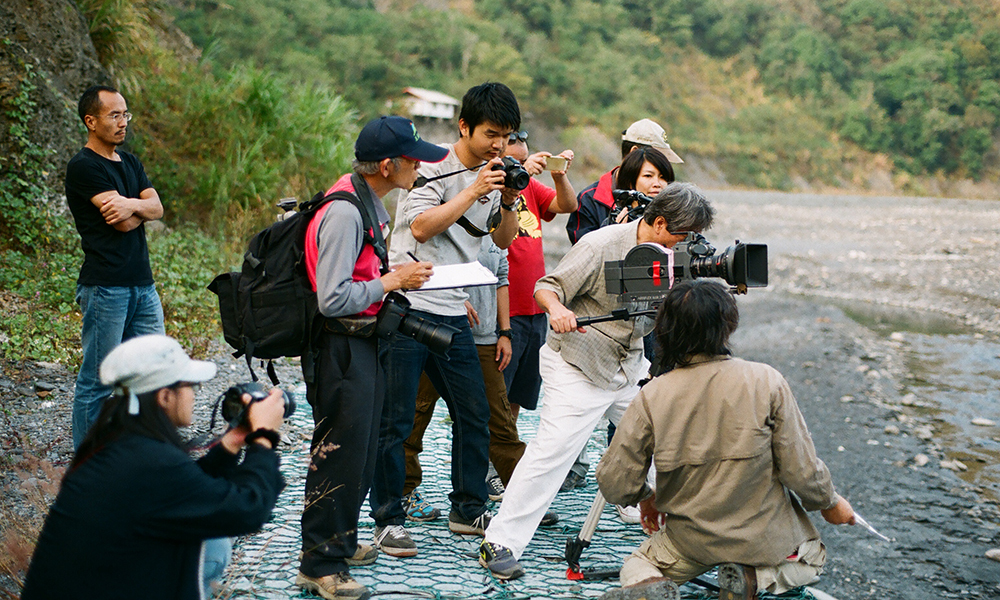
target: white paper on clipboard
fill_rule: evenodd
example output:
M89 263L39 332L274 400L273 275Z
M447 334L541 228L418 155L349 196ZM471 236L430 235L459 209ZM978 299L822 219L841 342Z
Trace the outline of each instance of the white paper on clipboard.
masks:
M494 285L498 283L498 278L478 261L447 265L434 265L433 274L424 285L417 289L407 291L410 293L423 291L489 285Z

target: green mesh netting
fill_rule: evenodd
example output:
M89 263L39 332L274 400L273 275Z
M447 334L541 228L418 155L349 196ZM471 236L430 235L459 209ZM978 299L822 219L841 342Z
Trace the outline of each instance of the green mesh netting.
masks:
M450 490L451 426L444 403L439 401L424 440L423 481L419 489L424 498L441 509L444 517L432 523L407 523L407 530L420 549L417 557L395 558L383 554L370 566L351 568L351 574L378 597L447 599L488 598L495 600L517 600L531 598L595 598L618 585L617 579L572 581L566 578L565 544L568 537L575 537L585 520L597 490L592 472L606 445L605 426L598 426L587 446L592 467L587 486L557 495L552 507L562 518L556 527L539 528L520 561L527 574L514 582L497 581L477 563L479 537L453 535L447 528L448 496ZM282 449L282 471L288 484L280 498L272 519L258 534L239 539L221 597L270 599L314 598L294 585L300 547L300 523L306 470L309 458L309 440ZM582 552L581 567L618 568L623 558L646 538L639 525L622 524L611 504L607 506L589 547ZM522 411L518 423L521 438L528 441L535 435L539 411ZM304 387L293 420L308 431L312 425L311 407L304 400ZM359 525L359 540L371 544L374 524L365 505ZM681 587L683 598L697 599L718 597L702 588L689 583ZM779 597L791 600L814 598L805 590ZM714 573L703 577L714 584Z

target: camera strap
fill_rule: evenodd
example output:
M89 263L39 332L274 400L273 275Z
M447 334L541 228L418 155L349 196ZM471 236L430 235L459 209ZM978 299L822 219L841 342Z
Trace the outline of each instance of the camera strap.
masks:
M380 271L383 275L389 272L387 244L386 245L374 206L374 201L367 183L362 177L355 173L351 177L351 182L356 196L360 201L359 209L362 213L363 224L369 226L371 233L370 235L367 228L364 235L371 238L370 242L381 263Z
M498 210L490 215L487 225L489 231L484 231L480 229L470 221L463 215L455 223L464 228L469 235L479 238L492 234L498 227L502 219L502 215Z

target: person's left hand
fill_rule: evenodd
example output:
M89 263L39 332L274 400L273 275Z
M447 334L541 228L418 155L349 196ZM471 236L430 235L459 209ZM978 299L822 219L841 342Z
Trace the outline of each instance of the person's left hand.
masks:
M475 328L480 322L477 312L471 303L467 299L465 302L465 306L467 313L467 317L470 327Z
M130 218L134 212L134 207L131 199L119 195L106 201L100 209L102 215L108 225L113 225L124 221Z
M655 494L644 500L640 501L638 506L640 513L640 519L643 530L646 534L651 534L659 530L665 519L665 515L658 510L655 505Z
M512 358L512 343L510 339L504 336L499 336L496 346L496 353L495 360L498 364L498 370L503 371L509 364Z

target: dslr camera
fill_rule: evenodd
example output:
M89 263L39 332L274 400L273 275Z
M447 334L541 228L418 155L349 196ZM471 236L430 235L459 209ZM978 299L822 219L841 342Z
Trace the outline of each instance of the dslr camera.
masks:
M505 172L504 186L508 188L520 191L526 188L529 184L530 180L530 176L519 161L510 157L502 157L502 164L494 165L491 170L501 170Z
M642 217L646 208L653 199L647 195L635 190L629 190L615 189L611 191L614 202L614 206L611 211L608 222L613 223L618 222L619 215L624 211L628 213L624 222L630 222Z
M423 318L409 313L410 303L406 297L397 292L390 292L385 298L377 315L375 334L382 339L389 339L395 331L408 336L428 347L430 351L446 359L447 353L452 344L454 336L459 330L446 324L440 323L435 323Z
M224 420L232 427L238 427L242 425L248 426L248 412L251 405L264 399L269 395L269 390L262 384L258 382L248 382L235 385L226 390L221 397L221 413ZM283 390L282 395L284 403L284 412L283 416L286 420L294 413L296 406L295 401ZM244 404L242 398L244 394L249 394L251 398L250 403Z

